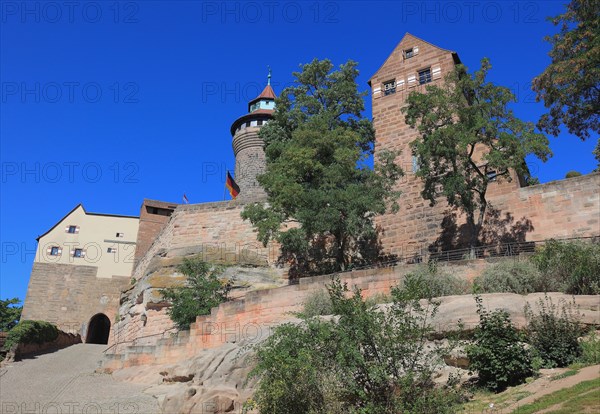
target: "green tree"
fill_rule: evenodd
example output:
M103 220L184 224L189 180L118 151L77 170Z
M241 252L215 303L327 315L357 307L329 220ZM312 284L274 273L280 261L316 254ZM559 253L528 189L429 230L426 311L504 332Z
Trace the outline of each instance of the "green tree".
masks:
M318 317L303 316L301 323L289 323L279 326L267 340L257 347L257 364L249 376L261 379L255 397L261 413L278 414L282 413L373 414L404 413L422 414L453 413L460 396L453 377L444 387L435 387L431 377L442 362L442 356L449 352L449 348L438 345L427 346L428 338L433 332L430 322L439 305L430 300L418 300L426 293L425 284L416 281L402 288L392 289L392 302L384 312L362 300L360 289L352 293L336 279L328 289L336 319L325 320Z
M22 308L21 306L17 306L21 301L17 298L11 298L13 299L0 300L0 331L8 331L14 327L18 323L21 316Z
M532 124L519 120L507 106L516 99L509 89L486 82L486 76L491 66L487 59L483 59L479 70L472 75L468 74L465 66L459 65L449 74L442 85L428 85L425 93L414 92L409 95L406 107L402 109L406 116L406 122L419 131L419 137L411 143L411 148L418 161L417 175L424 181L423 197L434 206L443 195L450 206L463 210L470 232L470 247L476 246L488 204L486 197L488 186L491 181L511 180L510 170L522 175L528 174L524 158L531 153L545 161L551 153L545 136L535 132Z
M389 152L383 153L372 170L368 165L374 146L374 131L370 121L362 117L361 113L364 109L363 94L357 91L356 79L358 72L355 62L349 61L335 70L329 60L315 61L302 66L302 72L295 72L295 84L285 89L277 100L273 119L259 132L265 143L267 170L258 179L268 195L268 204L253 203L244 209L242 217L250 220L258 231L258 239L266 245L271 239L281 243L281 261L291 265L290 275L322 274L350 268L353 264L376 260L379 252L376 244L377 234L373 221L376 215L384 213L388 207L397 208L395 201L399 194L392 189L402 170L393 163L396 154Z
M163 298L171 302L172 306L167 310L170 317L180 330L185 330L189 329L190 324L195 322L197 316L210 314L212 308L227 300L230 284L226 281L220 279L223 269L205 262L198 258L184 258L182 263L178 267L178 271L187 276L184 285L161 289L160 293Z
M543 100L550 113L543 115L538 124L540 129L555 136L559 135L559 127L562 122L570 132L582 139L588 138L591 131L600 132L600 3L596 0L571 0L563 14L549 19L556 26L560 26L559 33L545 38L553 47L549 53L551 64L533 82L533 89L537 94L537 100Z

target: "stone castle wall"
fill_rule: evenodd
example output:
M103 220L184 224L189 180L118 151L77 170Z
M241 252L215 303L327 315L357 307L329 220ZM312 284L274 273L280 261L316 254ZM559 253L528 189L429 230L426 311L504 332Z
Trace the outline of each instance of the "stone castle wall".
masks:
M264 247L256 238L256 233L249 221L244 221L240 215L246 203L237 200L185 205L179 205L167 223L149 248L147 253L138 263L133 273L134 278L139 279L145 275L151 260L157 256L171 257L200 254L219 262L248 264L268 266L276 261L278 254L278 250L272 246Z
M91 318L98 313L104 313L113 324L118 310L121 290L130 285L130 277L96 278L97 268L93 266L87 266L43 263L36 262L33 266L21 319L26 320L44 320L55 324L61 331L81 335L82 339L86 337L88 325Z
M145 199L141 206L138 231L136 243L135 258L135 264L144 256L164 226L169 221L169 217L177 206L177 204Z

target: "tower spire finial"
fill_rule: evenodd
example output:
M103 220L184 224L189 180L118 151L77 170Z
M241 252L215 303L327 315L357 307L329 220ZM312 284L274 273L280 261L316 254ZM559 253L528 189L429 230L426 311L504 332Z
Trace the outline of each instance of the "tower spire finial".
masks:
M271 83L271 69L269 65L268 68L268 83L266 84L270 85Z

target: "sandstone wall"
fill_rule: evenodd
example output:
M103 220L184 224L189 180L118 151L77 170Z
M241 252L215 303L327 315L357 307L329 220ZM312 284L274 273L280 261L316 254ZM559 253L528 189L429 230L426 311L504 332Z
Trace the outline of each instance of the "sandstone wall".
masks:
M136 279L143 277L147 272L152 259L158 256L165 257L174 257L195 254L201 254L211 259L225 263L236 263L267 266L274 263L278 255L278 249L274 246L263 247L261 243L256 240L256 233L249 221L242 220L240 214L246 204L238 200L229 201L184 205L179 205L168 222L148 250L147 254L138 262L133 274Z
M85 266L58 264L37 263L33 265L21 320L41 320L53 323L62 331L81 335L82 339L86 337L88 324L91 318L98 313L104 313L112 323L118 310L121 290L130 285L130 277L96 278L97 268L92 266Z

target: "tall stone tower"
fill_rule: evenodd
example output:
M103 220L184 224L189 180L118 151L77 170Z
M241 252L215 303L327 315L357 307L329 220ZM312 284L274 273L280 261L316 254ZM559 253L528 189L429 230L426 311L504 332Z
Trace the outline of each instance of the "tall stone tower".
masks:
M269 70L267 85L259 95L248 103L248 113L235 120L231 126L232 142L235 159L235 180L240 188L239 200L252 200L264 198L266 194L257 181L257 176L265 172L266 164L263 141L258 134L261 127L271 119L275 108L275 100L276 96L270 84L271 74Z
M402 151L397 159L406 174L398 183L398 188L402 193L399 200L400 208L398 213L388 213L378 218L377 225L384 230L381 241L387 252L405 256L418 255L429 250L447 250L460 244L458 229L463 222L459 214L455 220L443 199L433 208L421 197L422 185L421 179L415 176L417 165L408 144L417 138L417 131L406 124L401 110L406 104L406 99L411 92L416 91L424 93L427 84L438 84L444 81L445 75L452 71L456 65L461 63L457 53L434 45L407 33L378 70L369 81L372 91L372 105L373 121L376 135L375 156L382 150ZM513 182L492 183L488 189L488 199L513 191L520 186L518 178L513 174Z

